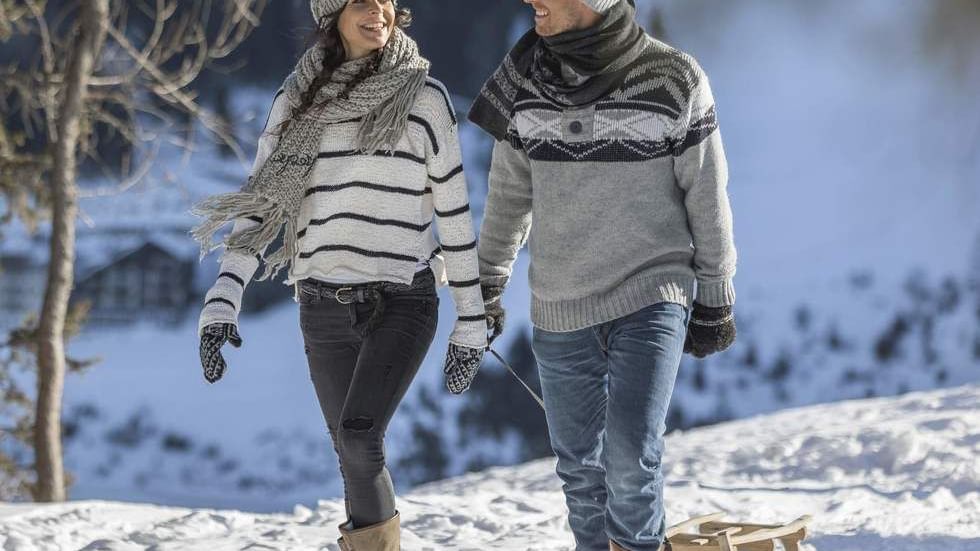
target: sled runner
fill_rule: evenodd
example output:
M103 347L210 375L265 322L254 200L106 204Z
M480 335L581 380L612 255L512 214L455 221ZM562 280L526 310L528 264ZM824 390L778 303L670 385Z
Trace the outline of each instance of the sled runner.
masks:
M806 525L811 521L810 515L805 515L790 523L782 525L769 525L723 522L724 512L694 518L670 527L666 533L669 544L668 551L775 551L779 542L785 551L799 551L799 544L807 535Z

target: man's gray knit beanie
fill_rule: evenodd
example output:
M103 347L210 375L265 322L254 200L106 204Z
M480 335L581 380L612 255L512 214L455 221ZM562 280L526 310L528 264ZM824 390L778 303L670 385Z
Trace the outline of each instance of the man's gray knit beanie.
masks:
M311 0L311 10L316 22L322 26L324 19L335 15L345 7L348 0Z
M617 3L621 0L581 0L593 10L599 13L604 13L613 7Z

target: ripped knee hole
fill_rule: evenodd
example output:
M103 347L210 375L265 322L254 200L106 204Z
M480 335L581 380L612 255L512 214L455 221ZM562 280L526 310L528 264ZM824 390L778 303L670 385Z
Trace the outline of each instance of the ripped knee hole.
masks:
M344 430L359 431L368 431L372 429L374 425L373 419L366 417L356 417L358 418L347 419L343 421L342 425Z

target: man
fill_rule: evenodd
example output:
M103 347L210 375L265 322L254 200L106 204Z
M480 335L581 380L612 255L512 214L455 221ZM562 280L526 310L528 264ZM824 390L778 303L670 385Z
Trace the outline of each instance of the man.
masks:
M682 352L701 357L728 348L735 338L733 277L736 263L731 211L726 193L727 169L708 80L694 58L646 35L636 23L634 3L617 0L523 0L535 10L535 29L524 35L486 84L468 117L495 137L487 202L479 242L481 281L491 328L499 336L504 320L500 299L518 251L529 238L533 334L532 347L538 363L550 436L578 550L661 550L665 535L661 462L666 413Z

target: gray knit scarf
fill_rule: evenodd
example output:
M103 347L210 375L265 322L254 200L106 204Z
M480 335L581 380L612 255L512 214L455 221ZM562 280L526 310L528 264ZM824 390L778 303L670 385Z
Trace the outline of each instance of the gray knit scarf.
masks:
M298 253L297 219L308 182L318 157L322 134L329 123L361 118L356 148L360 152L372 154L385 148L392 149L407 127L409 114L425 84L430 64L420 55L416 42L396 27L380 55L345 62L331 74L329 81L318 92L312 108L289 123L271 154L240 191L211 197L194 206L191 213L206 219L190 233L201 245L201 257L220 246L254 255L261 255L267 265L259 281L275 277ZM284 94L293 107L300 105L302 96L322 71L325 53L322 47L316 46L306 52L283 84ZM225 238L224 243L214 243L214 234L227 223L244 216L262 221L258 225ZM347 86L367 65L377 62L376 71L344 93ZM276 251L263 253L283 231L283 246Z
M599 24L591 28L570 31L549 37L539 37L533 28L520 38L497 69L486 82L471 108L468 118L500 141L505 138L517 95L523 89L537 92L558 105L568 107L587 105L611 93L622 84L633 63L640 57L647 46L646 35L635 20L635 8L633 0L616 3L607 11Z

